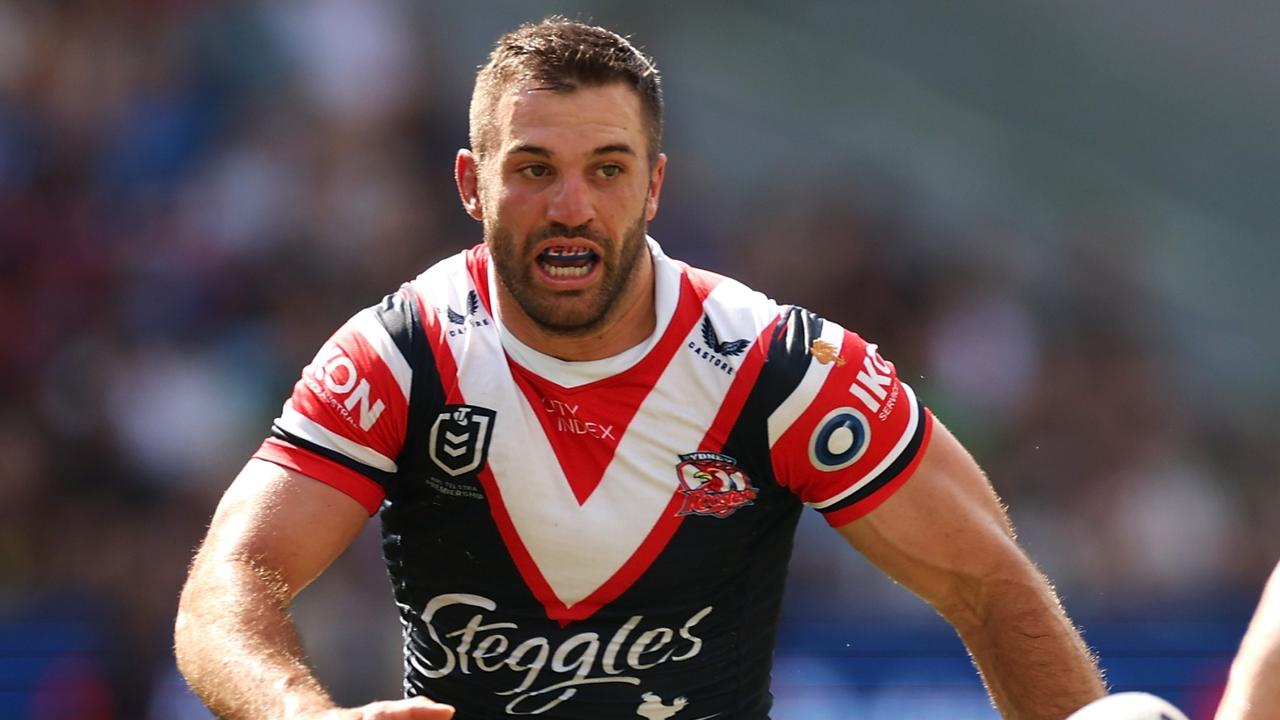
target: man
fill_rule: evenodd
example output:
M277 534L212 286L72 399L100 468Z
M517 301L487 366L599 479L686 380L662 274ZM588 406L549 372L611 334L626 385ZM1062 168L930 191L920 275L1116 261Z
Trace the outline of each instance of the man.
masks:
M464 209L484 226L484 244L441 262L341 328L307 367L268 439L225 494L183 593L176 632L179 665L194 688L217 713L231 718L442 718L461 718L768 718L771 654L794 528L804 504L814 507L860 552L942 612L965 640L998 707L1012 717L1060 718L1104 693L1095 663L1043 577L1019 549L997 498L974 462L869 343L803 309L779 305L739 283L671 260L646 234L665 180L659 76L652 62L613 32L553 18L504 35L478 76L471 106L471 150L459 151L455 171ZM336 709L306 666L286 607L333 560L380 508L387 561L405 634L405 699Z
M1280 565L1276 566L1266 586L1237 655L1232 664L1226 690L1216 716L1218 720L1266 720L1280 715Z

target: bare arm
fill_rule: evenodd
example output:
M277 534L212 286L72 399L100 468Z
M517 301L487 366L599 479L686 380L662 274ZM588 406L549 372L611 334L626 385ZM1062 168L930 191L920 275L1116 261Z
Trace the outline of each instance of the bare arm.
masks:
M1277 565L1263 593L1257 609L1242 642L1240 650L1233 663L1224 697L1216 716L1217 720L1261 720L1274 717L1280 705L1280 565Z
M941 423L936 423L932 440L914 476L884 504L866 516L838 529L846 539L884 572L925 599L953 625L968 648L997 707L1005 717L1060 719L1106 692L1093 657L1066 616L1050 584L1015 542L1011 525L994 492L975 462Z
M294 597L350 545L368 518L363 506L332 487L264 461L252 459L222 498L204 542L196 556L181 597L175 630L175 649L179 668L195 691L219 717L240 720L276 719L355 720L379 718L415 718L443 720L452 716L452 709L421 699L381 702L350 710L336 708L307 665L297 632L287 610Z

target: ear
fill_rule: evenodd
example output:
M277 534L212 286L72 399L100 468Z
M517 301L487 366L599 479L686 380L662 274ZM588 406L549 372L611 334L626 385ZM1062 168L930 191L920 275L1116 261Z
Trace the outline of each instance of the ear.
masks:
M478 221L483 220L483 209L480 201L478 187L479 160L473 152L465 148L458 151L455 164L455 179L464 210L474 219Z
M652 221L658 210L660 194L665 175L665 168L668 157L660 152L651 170L646 205L645 217L646 221Z

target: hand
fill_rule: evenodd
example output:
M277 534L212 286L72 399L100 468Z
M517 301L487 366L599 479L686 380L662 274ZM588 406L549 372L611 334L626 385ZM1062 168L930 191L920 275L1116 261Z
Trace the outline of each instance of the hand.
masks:
M356 708L330 710L296 716L292 720L451 720L456 710L451 706L434 702L423 697L416 697L400 700L375 702Z

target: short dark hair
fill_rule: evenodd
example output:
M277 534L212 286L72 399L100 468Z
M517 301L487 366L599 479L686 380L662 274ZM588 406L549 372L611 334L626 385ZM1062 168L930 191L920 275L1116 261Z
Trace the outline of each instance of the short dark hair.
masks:
M653 60L639 51L625 38L605 28L587 25L558 16L552 16L538 22L525 24L500 37L487 63L478 71L470 107L470 140L472 148L482 160L493 150L491 146L495 128L494 110L502 95L514 85L531 82L558 92L571 92L581 87L595 87L621 82L635 89L641 100L648 138L650 162L657 158L662 136L662 96L660 74Z

